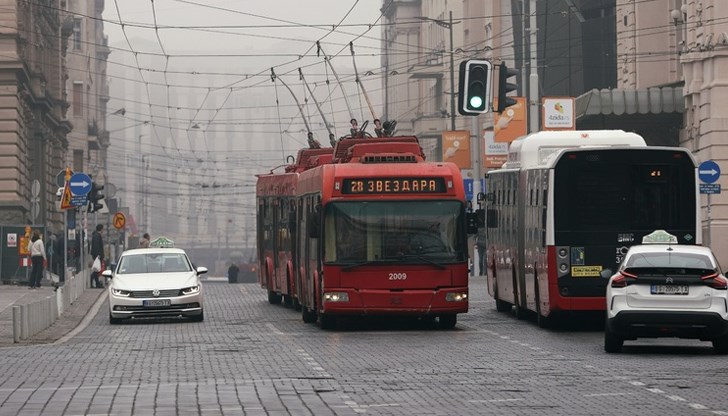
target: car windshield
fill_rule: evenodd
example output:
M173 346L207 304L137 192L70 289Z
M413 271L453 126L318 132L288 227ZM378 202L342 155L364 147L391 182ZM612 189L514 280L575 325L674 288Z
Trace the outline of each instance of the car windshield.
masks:
M715 270L717 267L714 261L707 255L696 253L683 253L672 251L664 251L660 252L636 253L628 258L624 266L625 268L636 269L649 269L660 268L698 270Z
M118 274L162 273L183 272L192 271L192 267L185 254L179 253L146 253L144 254L133 254L122 256L116 272Z

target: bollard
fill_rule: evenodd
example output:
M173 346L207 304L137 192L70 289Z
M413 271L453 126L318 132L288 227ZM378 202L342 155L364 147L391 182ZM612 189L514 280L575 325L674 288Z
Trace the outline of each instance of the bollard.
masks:
M26 305L22 305L20 306L21 310L21 324L20 339L25 339L27 335L29 329L29 325L28 306Z
M21 307L17 305L12 305L13 328L13 339L14 343L18 343L20 341L21 333Z

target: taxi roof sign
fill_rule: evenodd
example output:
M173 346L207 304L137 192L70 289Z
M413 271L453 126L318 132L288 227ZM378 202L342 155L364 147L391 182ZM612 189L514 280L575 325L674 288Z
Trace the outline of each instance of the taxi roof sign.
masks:
M150 247L161 248L175 248L174 241L166 237L162 236L151 241L149 245Z
M644 236L642 240L642 244L678 244L678 240L676 236L670 234L664 230L657 230L649 234Z

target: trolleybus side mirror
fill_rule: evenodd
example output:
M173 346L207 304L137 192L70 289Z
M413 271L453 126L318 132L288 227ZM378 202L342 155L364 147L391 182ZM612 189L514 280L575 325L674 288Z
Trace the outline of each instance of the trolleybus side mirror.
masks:
M494 209L487 209L486 212L486 224L487 228L497 228L498 226L498 211Z

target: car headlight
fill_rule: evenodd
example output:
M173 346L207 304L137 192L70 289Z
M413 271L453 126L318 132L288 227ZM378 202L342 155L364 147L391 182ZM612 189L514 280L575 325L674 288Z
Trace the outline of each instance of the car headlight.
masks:
M450 302L454 302L467 301L468 295L468 293L464 292L451 292L446 294L446 301Z
M117 296L128 297L130 296L130 291L128 291L120 289L112 288L111 290L113 295Z
M344 292L327 292L325 293L324 294L324 301L331 302L349 302L348 293Z
M196 286L194 286L182 289L182 293L183 295L187 295L194 294L200 292L200 286L198 285Z

